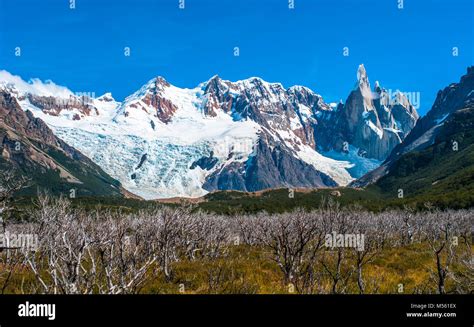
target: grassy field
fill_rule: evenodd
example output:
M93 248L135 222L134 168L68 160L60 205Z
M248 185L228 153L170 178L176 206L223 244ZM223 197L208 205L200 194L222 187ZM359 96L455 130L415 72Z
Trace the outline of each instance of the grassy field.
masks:
M226 256L213 260L199 260L193 261L185 260L175 263L173 268L174 272L172 280L167 280L158 269L151 269L148 273L150 277L141 287L139 293L150 294L298 294L298 289L291 284L285 284L283 277L276 263L270 259L271 253L263 248L244 245L230 247ZM398 294L437 293L436 282L433 278L436 268L436 261L427 244L415 244L399 248L385 249L368 265L364 269L366 284L366 293L389 294ZM353 269L354 259L352 254L348 251L341 268L341 280L338 284L337 293L359 294L356 275ZM34 282L34 276L26 266L17 266L8 287L3 292L7 294L18 294L25 290L29 289L30 284ZM318 294L332 294L332 280L319 263L315 269L320 275L312 292ZM452 270L454 274L460 273L467 274L466 269L458 265L453 265ZM447 293L455 293L455 284L450 279L446 285ZM335 261L327 256L329 251L324 258L331 264ZM474 292L472 284L469 292Z

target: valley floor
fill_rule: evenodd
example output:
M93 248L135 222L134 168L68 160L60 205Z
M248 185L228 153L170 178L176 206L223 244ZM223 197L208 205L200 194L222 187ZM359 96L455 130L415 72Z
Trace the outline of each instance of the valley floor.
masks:
M342 207L333 200L323 201L318 208L310 211L298 209L290 213L270 214L266 213L221 215L177 207L143 208L134 212L106 208L89 210L72 206L65 198L38 197L34 209L29 210L30 222L13 222L6 224L3 236L8 235L9 242L0 243L0 289L1 293L92 294L167 294L174 293L197 294L280 294L382 293L394 294L457 293L468 294L474 291L472 282L474 276L472 235L471 230L474 220L474 210L438 210L433 208L420 212L410 209L371 213L359 207Z

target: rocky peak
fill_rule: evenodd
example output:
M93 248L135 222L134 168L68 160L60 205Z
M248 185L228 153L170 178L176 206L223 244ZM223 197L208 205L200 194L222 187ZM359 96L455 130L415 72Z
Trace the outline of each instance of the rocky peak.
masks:
M444 89L438 92L437 97L429 114L435 116L440 116L449 114L459 109L467 103L473 102L474 96L474 66L472 66L467 68L467 73L462 76L459 83L453 83Z
M218 75L214 75L203 87L205 100L202 107L204 113L208 116L215 117L220 109L225 112L230 112L234 101L234 99L229 92L230 87L232 86L231 83L222 80Z
M357 87L350 93L346 102L344 115L345 114L348 125L347 126L351 132L354 132L360 121L370 119L375 126L380 127L380 123L377 115L374 111L373 95L372 94L367 74L364 66L360 65L357 72Z
M3 91L13 95L18 96L20 92L19 91L15 86L15 84L10 82L2 81L0 81L0 91Z
M213 76L207 81L208 82L203 83L203 89L205 93L211 92L212 93L219 90L225 89L223 81L217 74Z
M0 71L0 79L3 78L6 80L0 80L0 89L6 92L12 96L23 106L32 106L49 115L56 116L67 116L74 117L75 121L87 116L94 115L98 115L98 110L94 103L95 99L85 94L74 93L65 87L59 86L50 81L44 83L37 79L34 79L29 82L23 81L20 77L11 75L10 73Z
M71 96L67 99L60 98L49 96L40 96L33 94L27 94L26 97L30 104L40 109L45 113L55 116L59 116L65 111L75 111L79 112L74 115L76 121L85 116L98 115L98 110L93 104L93 99L86 96Z
M115 102L115 100L112 95L112 93L108 92L97 98L97 101L106 102Z
M154 86L156 90L161 90L161 91L165 88L170 86L170 83L165 80L162 76L158 76L155 80L154 82L155 82Z
M404 154L425 149L435 143L437 138L448 130L445 123L449 124L453 116L463 112L474 104L474 66L467 67L467 74L462 76L459 83L453 83L438 92L437 96L431 109L426 115L416 121L416 125L409 131L403 141L394 148L384 163L380 167L375 170L370 172L355 182L352 186L362 187L375 182L385 175L390 174L393 168L397 166L397 162ZM411 105L407 108L411 109L409 117L411 117L410 122L414 120L418 115L415 109ZM400 104L393 106L392 112L396 118L397 110L403 106ZM407 118L407 109L403 111Z
M163 77L159 76L151 80L131 96L127 97L121 107L121 111L126 118L135 111L139 110L144 112L148 115L152 115L159 119L162 123L168 123L171 121L173 114L177 111L177 107L166 95L167 90L172 87Z
M248 98L253 101L259 101L263 104L267 105L272 102L274 103L280 101L285 92L285 90L280 83L269 83L258 77L253 77L233 83L238 90Z
M374 92L379 93L383 92L382 91L382 88L380 86L379 81L375 81L374 88Z
M350 144L356 147L365 156L384 161L394 147L405 137L415 124L418 117L416 111L405 96L401 93L397 95L399 101L392 101L389 96L386 90L381 87L379 82L375 82L374 92L372 92L366 70L364 65L360 65L357 72L357 82L356 87L349 95L343 109L337 111L336 128L332 142L332 146L341 151L341 144Z
M370 85L367 74L366 70L363 64L360 64L358 68L357 75L357 79L360 87L368 87L370 90Z
M397 104L399 104L406 108L407 108L411 105L406 95L400 91L398 90L397 90L394 95L392 101Z
M474 66L471 66L467 67L467 73L461 77L460 83L465 83L469 81L467 80L472 80L472 79L474 76Z
M171 86L161 75L150 80L131 96L133 98L141 97L145 97L148 94L154 94L162 92L167 88Z

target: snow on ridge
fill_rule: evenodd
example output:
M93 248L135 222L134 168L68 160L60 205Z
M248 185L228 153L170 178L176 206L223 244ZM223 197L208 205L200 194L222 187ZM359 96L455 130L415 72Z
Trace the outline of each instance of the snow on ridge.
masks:
M373 131L376 133L380 140L381 139L383 138L383 130L382 130L377 126L369 119L368 119L365 121L367 126Z
M255 77L257 76L250 77L243 79L234 81L223 79L218 75L214 74L210 79L205 82L199 84L197 88L203 89L207 86L209 82L217 78L224 84L230 84L230 90L232 90L232 87L242 89L242 87L246 88L250 88L254 87L255 80L259 82L266 87L275 87L280 88L283 92L300 91L304 90L307 92L317 97L322 98L320 94L316 93L310 88L306 86L300 85L293 85L287 88L284 87L282 83L278 82L269 82L260 77Z
M322 154L310 147L306 145L300 147L300 150L296 152L298 158L311 165L317 170L327 175L333 179L338 185L345 186L349 184L349 183L355 179L349 174L348 169L352 168L355 165L348 161L340 160L333 159Z
M305 122L313 116L313 113L311 109L305 105L301 104L298 104L298 110L304 122Z
M270 82L266 81L260 77L257 77L253 76L255 77L250 77L245 79L234 81L236 82L228 81L234 84L243 85L247 86L252 85L257 81L265 85L281 87L284 91L285 89L281 83L279 82Z
M442 123L447 119L450 114L448 113L446 114L441 117L437 119L435 119L435 123L437 124L441 124Z
M362 177L362 176L380 166L382 162L376 159L368 158L359 155L359 149L349 144L349 148L347 153L342 152L338 152L334 150L323 152L320 153L324 156L338 161L344 161L352 163L352 166L344 168L349 172L351 176L355 179Z
M13 85L15 89L22 93L29 93L34 94L40 96L51 96L63 98L68 98L74 94L68 88L56 84L50 80L43 82L39 79L35 78L32 79L28 82L24 81L21 77L17 75L13 75L5 70L0 70L0 84L8 85L9 84Z

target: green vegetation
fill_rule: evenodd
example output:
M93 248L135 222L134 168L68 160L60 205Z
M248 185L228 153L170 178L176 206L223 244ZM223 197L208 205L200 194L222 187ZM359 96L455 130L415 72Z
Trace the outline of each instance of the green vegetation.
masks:
M218 192L209 194L204 197L206 201L199 204L199 208L205 211L223 214L252 213L263 211L270 213L279 213L291 211L297 208L302 208L308 210L319 208L324 200L333 196L343 206L358 204L374 211L380 209L381 203L377 203L377 194L373 192L349 188L339 188L337 189L322 189L306 191L292 191L288 189L282 189L265 191L257 194L253 193L233 192Z
M283 294L299 293L291 285L284 284L282 274L275 262L269 259L272 255L266 248L244 245L232 247L226 257L209 260L184 260L173 264L174 275L172 280L167 280L164 275L153 267L149 272L150 276L140 289L138 293L145 294ZM436 284L430 280L437 264L427 244L414 244L396 248L387 248L378 255L375 260L364 267L367 288L366 293L391 294L401 293L406 294L436 292ZM25 267L19 265L5 291L6 294L21 294L21 287L26 288L35 282L35 276ZM349 255L342 266L343 276L348 278L345 286L345 293L358 293L356 274L351 271L354 258ZM318 290L314 290L315 293L331 293L331 278L326 274L322 274ZM454 263L452 270L453 274L466 273L466 268ZM455 292L455 283L450 279L447 283L447 293ZM317 269L322 272L322 266ZM404 288L399 290L402 283Z
M373 186L368 187L367 191L377 192L386 200L396 205L407 203L419 207L428 201L438 208L451 208L456 209L473 207L474 203L474 109L466 109L457 112L446 122L433 145L421 151L413 151L404 155L396 161L389 174L381 179ZM404 199L391 200L397 198L399 189L403 189Z

